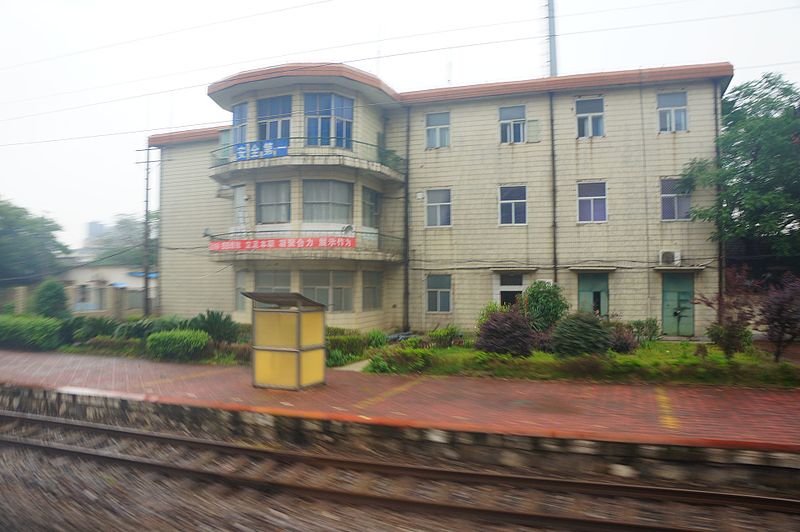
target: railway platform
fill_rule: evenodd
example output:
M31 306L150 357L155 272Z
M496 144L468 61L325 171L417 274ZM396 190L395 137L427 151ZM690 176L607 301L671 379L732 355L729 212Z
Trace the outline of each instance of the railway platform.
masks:
M253 388L249 368L162 363L137 359L56 353L35 353L0 350L0 383L76 394L120 398L146 402L288 416L311 420L324 420L404 428L490 433L513 436L772 451L800 453L800 391L792 390L697 386L641 385L528 381L451 377L373 375L329 369L326 385L299 391L282 391Z

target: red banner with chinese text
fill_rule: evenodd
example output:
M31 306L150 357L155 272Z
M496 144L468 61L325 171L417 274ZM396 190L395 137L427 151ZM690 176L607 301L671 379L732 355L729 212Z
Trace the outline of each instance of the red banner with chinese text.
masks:
M292 238L277 238L234 240L211 241L209 244L209 251L216 251L265 250L272 249L308 249L331 248L356 248L356 237L338 237L330 236L328 237Z

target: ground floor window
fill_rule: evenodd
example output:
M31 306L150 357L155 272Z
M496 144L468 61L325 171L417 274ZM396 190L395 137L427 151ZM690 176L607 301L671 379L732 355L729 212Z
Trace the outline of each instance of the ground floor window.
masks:
M256 271L255 276L255 292L278 293L290 292L291 278L291 271L269 270L267 271ZM255 308L268 308L267 304L255 303Z
M451 275L429 275L427 278L427 312L450 312L451 308Z
M373 310L382 308L382 302L383 276L382 272L376 271L363 271L362 303L363 310Z
M589 313L606 318L608 317L608 300L609 296L608 285L608 273L580 273L578 276L578 307L579 311Z
M353 310L353 300L354 272L350 271L303 271L301 275L302 294L313 300L328 306L328 310L334 312L344 312Z
M512 305L516 303L518 297L523 291L523 273L500 273L499 276L500 280L499 301L502 305Z

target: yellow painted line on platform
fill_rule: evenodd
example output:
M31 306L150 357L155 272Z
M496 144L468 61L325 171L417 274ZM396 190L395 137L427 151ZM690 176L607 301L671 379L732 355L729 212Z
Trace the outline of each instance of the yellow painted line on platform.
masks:
M670 400L665 390L660 387L656 387L655 392L656 398L659 408L659 419L661 424L665 427L671 429L677 429L680 425L676 417L674 417Z
M403 392L422 382L425 377L421 377L390 389L362 401L353 405L357 409L362 409L371 406L387 399L393 396Z
M170 383L179 381L190 380L196 378L223 372L229 369L227 368L216 368L214 369L209 369L190 373L179 376L152 380L143 382L142 385L147 386Z

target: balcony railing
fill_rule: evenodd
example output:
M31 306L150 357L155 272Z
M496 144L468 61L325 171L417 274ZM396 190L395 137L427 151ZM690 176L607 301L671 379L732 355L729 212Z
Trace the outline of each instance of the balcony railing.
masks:
M403 239L399 237L364 231L284 230L274 231L233 231L228 233L213 235L208 248L211 253L244 252L305 251L333 250L359 252L381 252L401 257L403 250Z
M217 168L234 162L291 157L295 156L332 155L348 156L381 164L401 174L406 172L406 161L393 151L377 145L346 138L339 138L321 139L317 137L291 137L278 139L253 141L227 145L216 149L211 152L211 168Z

